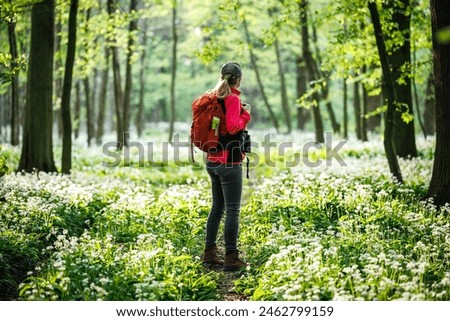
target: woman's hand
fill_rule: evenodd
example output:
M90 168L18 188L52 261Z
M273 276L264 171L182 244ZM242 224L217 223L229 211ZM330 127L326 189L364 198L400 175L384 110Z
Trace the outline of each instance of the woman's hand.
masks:
M251 111L251 105L250 105L247 103L243 103L242 106L242 108L248 112L250 115Z

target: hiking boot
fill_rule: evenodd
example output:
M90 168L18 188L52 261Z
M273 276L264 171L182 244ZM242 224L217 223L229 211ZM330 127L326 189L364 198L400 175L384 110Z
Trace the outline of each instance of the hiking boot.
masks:
M201 260L202 259L203 264L219 265L223 265L224 261L218 257L217 252L217 247L215 246L204 250Z
M225 255L224 267L223 267L225 271L232 271L244 268L248 265L244 262L238 258L238 251L236 250Z

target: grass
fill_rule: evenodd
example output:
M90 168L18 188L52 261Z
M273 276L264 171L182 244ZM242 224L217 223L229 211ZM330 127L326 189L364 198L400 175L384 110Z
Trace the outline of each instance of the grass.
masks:
M308 134L298 133L291 136L272 135L274 140L296 142L283 154L275 149L268 151L261 146L255 149L250 171L251 178L245 181L241 218L240 243L241 254L250 264L248 269L237 274L233 290L237 297L246 297L253 300L450 300L450 207L435 208L431 200L423 199L431 174L433 141L419 140L420 158L399 161L406 184L396 184L390 177L381 142L374 140L369 143L348 141L340 152L346 167L334 161L329 167L325 162L316 167L307 167L303 161L292 167L287 166L296 154L319 162L327 156L324 149L312 149L308 155L303 154L302 144L310 138ZM41 300L215 300L224 298L223 284L224 272L205 269L198 260L203 248L204 228L211 202L209 181L203 164L176 166L171 160L157 167L147 162L139 166L138 151L132 151L130 165L110 168L101 165L105 158L98 147L87 148L78 142L74 147L74 170L70 176L51 174L17 174L13 172L19 157L19 150L5 145L0 150L0 241L0 299ZM254 141L262 141L265 133L256 131L251 135ZM179 156L187 161L187 152ZM163 141L159 135L154 141Z

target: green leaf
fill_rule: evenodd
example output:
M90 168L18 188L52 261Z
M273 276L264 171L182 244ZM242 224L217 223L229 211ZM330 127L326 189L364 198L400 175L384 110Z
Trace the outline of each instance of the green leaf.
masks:
M401 116L402 120L407 124L414 120L414 115L409 113L410 112L403 112Z
M436 35L438 42L440 42L442 44L450 44L450 26L448 27L443 28L439 30L438 30Z

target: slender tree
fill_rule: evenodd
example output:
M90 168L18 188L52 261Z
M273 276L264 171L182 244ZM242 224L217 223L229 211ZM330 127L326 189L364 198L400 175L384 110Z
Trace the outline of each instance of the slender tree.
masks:
M54 70L54 120L57 125L57 129L58 137L62 137L63 133L62 114L61 103L63 87L63 76L59 71L63 66L63 56L61 53L61 46L62 38L61 40L62 28L62 23L61 19L58 19L58 15L56 13L55 18L55 47Z
M424 123L422 119L422 115L421 115L419 99L418 91L415 79L416 77L416 67L415 67L417 63L416 52L415 48L413 48L412 51L413 55L412 70L412 74L411 81L413 90L414 98L414 104L416 108L415 114L416 113L419 124L425 139L427 138L427 132Z
M278 39L278 35L275 33L272 38L274 38L273 43L275 51L275 55L278 69L278 74L280 82L280 87L281 105L283 113L284 119L284 123L286 124L288 133L292 132L291 116L287 94L287 88L286 83L285 72L283 66L281 55L280 44ZM277 14L277 9L271 7L268 11L269 17L273 20L275 15Z
M91 140L95 140L97 136L96 131L97 133L97 128L96 126L98 122L96 118L96 115L98 115L99 95L98 93L100 85L99 84L99 80L100 76L99 75L100 71L97 65L93 69L93 73L91 77L91 92L90 96L91 116L90 114L91 120ZM94 40L97 41L98 39Z
M137 19L133 17L129 23L129 27L126 64L125 88L124 95L123 118L124 143L123 144L128 147L129 143L128 140L130 135L124 133L129 133L130 129L131 95L133 85L132 80L133 79L132 72L132 64L131 59L133 52L135 33L137 29ZM137 0L130 0L130 15L134 15L136 11L137 7Z
M20 120L19 115L19 79L18 75L19 71L17 60L18 60L18 56L16 34L15 28L16 26L16 22L14 18L9 20L8 27L8 33L9 43L11 58L11 123L10 121L11 139L10 141L12 146L19 145Z
M312 36L313 42L317 59L313 58L314 66L314 70L316 74L314 77L317 79L322 79L324 84L321 87L321 98L325 101L325 105L330 118L331 123L332 127L334 133L340 133L340 125L338 121L333 108L332 103L329 99L329 90L330 76L330 72L322 72L318 65L322 64L320 52L318 44L317 33L316 27L313 24L312 29L313 31Z
M89 147L94 136L93 113L94 113L92 104L90 80L88 75L87 74L83 80L85 99L84 99L86 111L86 119L87 139L87 143Z
M390 170L392 174L400 184L403 182L401 171L399 166L393 137L395 106L396 97L395 96L395 89L389 66L388 56L384 40L378 11L376 3L369 1L368 6L372 21L377 46L384 79L387 96L388 104L386 113L384 135L384 146Z
M122 119L123 111L122 113L123 105L123 94L121 82L122 82L121 77L120 70L119 55L117 46L115 44L111 44L110 50L112 51L112 66L113 70L114 90L114 96L116 120L116 128L118 148L122 148L123 144L123 117ZM110 18L114 15L115 5L115 0L108 0L107 4L108 12Z
M300 5L300 13L301 11L300 19L301 25L302 47L302 51L306 66L307 71L310 78L310 83L315 80L313 76L317 74L314 69L314 63L312 55L309 44L308 23L307 16L308 0L301 0ZM323 125L320 110L319 97L316 91L314 91L313 99L315 100L316 104L313 108L313 114L315 129L316 141L320 143L324 143Z
M354 115L356 136L358 140L362 140L361 131L361 106L360 85L360 81L355 81L354 84L353 92L354 92L353 98Z
M68 35L68 42L63 83L63 87L61 103L63 130L62 166L62 173L69 174L71 170L72 165L71 161L72 157L72 125L70 108L71 104L70 105L72 86L72 81L73 69L75 58L76 40L78 0L71 0L69 16Z
M101 72L101 85L99 97L99 105L97 119L96 144L101 144L104 133L105 121L106 102L107 98L107 90L109 81L109 69L110 55L110 51L107 47L105 50L105 68Z
M86 74L83 80L85 99L86 116L87 142L88 146L90 146L93 139L95 135L94 122L94 103L92 98L93 96L91 90L91 85L90 81L89 74ZM89 23L91 15L91 9L89 8L86 12L86 20L85 29L86 27L85 33L88 34L89 32ZM87 65L89 57L86 55L85 60ZM94 88L95 86L95 76L94 78ZM88 47L88 45L86 42L85 46Z
M427 80L424 103L424 125L425 133L428 135L434 135L435 133L436 118L435 99L435 91L434 78L433 74L430 74Z
M334 133L339 133L340 131L340 125L338 121L332 105L332 103L329 99L329 84L330 80L328 76L324 78L325 83L322 87L321 91L322 93L322 98L325 102L325 106L329 116L333 130Z
M145 64L147 55L147 51L148 35L147 36L148 23L147 19L143 19L142 28L142 48L140 59L139 82L139 100L138 111L136 114L135 124L137 129L138 137L142 136L144 124L144 97L146 84L145 79L145 75L146 69Z
M3 122L4 118L3 113L4 112L3 109L0 109L0 143L3 143L3 132L2 134ZM4 95L0 95L0 102L2 106L7 105L4 102Z
M448 27L450 19L450 2L441 0L430 0L433 43L433 54L435 89L436 113L436 143L433 170L430 185L428 191L428 196L434 199L435 204L439 205L443 205L450 202L450 104L450 66L450 41L445 42L438 39L438 34L443 29Z
M369 101L368 97L368 93L367 91L364 83L361 83L362 93L362 101L361 120L361 140L364 141L368 141L367 130L367 121L366 116L368 112L368 101ZM364 74L366 72L365 67L363 70Z
M367 113L369 114L373 112L382 105L383 97L382 99L382 94L379 94L375 95L368 95L367 98ZM379 114L371 115L366 120L366 127L367 131L374 131L376 127L380 126L382 117L382 114L378 113Z
M53 122L52 111L53 81L54 28L54 0L47 0L33 4L31 15L31 34L30 51L28 75L28 84L23 135L22 151L18 170L21 171L31 172L35 170L49 172L56 172L56 167L54 162L53 151L52 126Z
M296 73L297 93L297 97L303 96L307 91L307 85L306 70L304 61L303 56L299 55L296 61ZM301 106L297 106L297 129L304 130L307 122L311 117L311 112L307 109Z
M288 99L287 94L287 89L284 69L282 63L279 41L276 37L274 43L277 61L279 76L280 80L281 102L282 109L285 117L285 122L287 126L287 132L289 133L292 131L291 116Z
M172 50L171 76L170 95L170 106L171 114L170 121L169 138L169 142L172 142L174 132L175 114L175 88L177 65L177 52L178 38L176 22L177 22L177 0L173 0L172 5L172 39L173 43Z
M348 139L348 95L347 84L347 80L345 77L343 80L343 134L344 138Z
M264 103L269 113L270 118L276 131L279 132L279 126L278 121L268 100L263 84L257 63L257 60L252 48L253 48L250 35L248 25L244 16L242 19L242 24L244 29L245 37L249 52L251 65L255 73L256 78L261 95Z
M75 87L75 93L74 114L74 123L73 125L74 137L77 138L79 137L80 122L81 116L81 88L80 81L77 81Z

